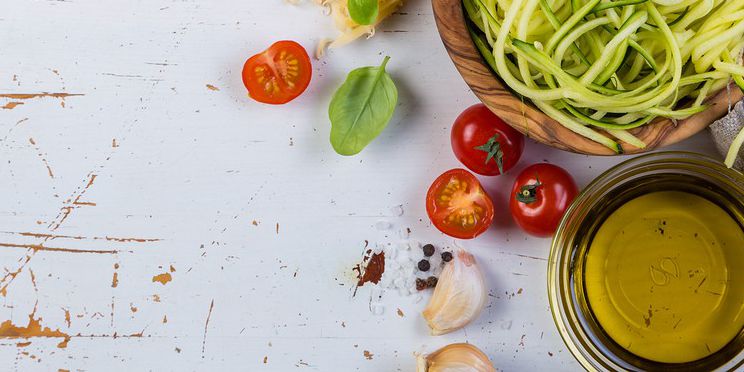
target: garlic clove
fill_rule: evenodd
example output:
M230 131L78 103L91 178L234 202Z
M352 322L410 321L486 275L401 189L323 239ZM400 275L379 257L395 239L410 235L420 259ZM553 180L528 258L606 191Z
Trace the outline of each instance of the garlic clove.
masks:
M495 372L496 370L489 359L483 352L473 345L464 343L448 345L428 355L417 355L417 372Z
M442 335L462 328L478 316L485 305L487 300L487 293L484 278L473 256L461 248L456 254L453 260L447 264L441 273L436 287L428 305L423 311L423 315L431 330L431 335Z

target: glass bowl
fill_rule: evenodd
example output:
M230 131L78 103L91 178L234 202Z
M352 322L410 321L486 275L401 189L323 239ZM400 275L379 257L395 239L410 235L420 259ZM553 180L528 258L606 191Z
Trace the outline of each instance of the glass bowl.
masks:
M582 366L588 370L605 371L731 371L744 366L744 328L739 329L734 338L719 350L701 359L682 363L665 363L642 358L617 344L601 326L594 313L586 292L585 263L591 240L606 217L625 202L648 192L673 189L680 191L688 191L715 203L723 208L744 231L744 175L726 167L720 162L699 154L684 152L658 152L637 157L615 166L598 177L583 190L567 211L560 224L552 243L548 267L548 294L553 317L561 336L571 352ZM744 317L744 302L737 317ZM744 246L727 248L744 250Z

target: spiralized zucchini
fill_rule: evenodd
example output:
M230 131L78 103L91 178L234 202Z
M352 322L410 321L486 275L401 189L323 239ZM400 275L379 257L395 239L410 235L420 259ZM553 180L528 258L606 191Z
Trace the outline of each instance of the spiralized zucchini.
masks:
M519 95L531 99L537 107L569 129L606 146L619 153L624 152L617 139L641 148L646 145L627 130L651 123L657 117L683 119L706 109L706 100L733 81L744 91L744 67L741 60L744 47L744 0L462 0L471 23L471 35L485 59L506 84Z

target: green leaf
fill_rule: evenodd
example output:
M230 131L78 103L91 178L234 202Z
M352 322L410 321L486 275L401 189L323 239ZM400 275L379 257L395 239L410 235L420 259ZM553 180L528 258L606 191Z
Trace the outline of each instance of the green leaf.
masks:
M398 91L391 77L384 69L390 57L386 57L380 67L365 67L356 69L350 72L346 80L336 92L331 101L329 108L329 117L332 125L330 137L330 141L334 149L338 154L348 156L357 154L361 151L382 132L392 117L397 103Z
M369 25L374 24L378 17L379 11L379 7L378 0L348 0L347 7L348 5L349 14L353 21L361 25Z

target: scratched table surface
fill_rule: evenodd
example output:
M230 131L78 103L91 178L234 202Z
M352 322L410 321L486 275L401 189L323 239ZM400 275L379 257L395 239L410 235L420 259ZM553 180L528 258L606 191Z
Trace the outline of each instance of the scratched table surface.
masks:
M423 195L432 180L444 170L459 166L449 147L449 128L457 114L477 100L460 78L440 43L428 0L411 0L368 40L359 41L314 62L314 80L306 93L290 104L273 108L247 99L240 75L244 59L282 38L297 40L312 52L319 39L336 35L332 22L315 4L290 5L278 0L34 1L6 2L0 15L0 296L0 369L26 371L168 370L319 371L414 371L414 354L455 342L472 342L484 350L500 370L575 370L579 368L556 332L546 299L546 270L549 240L526 237L509 219L506 193L518 170L536 161L548 161L568 168L582 186L622 158L589 157L554 150L529 141L518 169L503 177L482 180L497 204L496 225L477 240L461 243L475 254L485 271L489 287L489 303L479 319L464 329L442 337L430 337L420 313L426 301L388 291L382 294L382 308L371 309L372 288L363 285L354 296L355 280L352 268L359 262L364 245L396 243L401 229L411 229L410 239L448 247L453 243L430 225L424 211ZM327 106L331 95L352 68L379 64L385 54L392 57L388 69L399 86L400 98L394 118L383 134L357 157L340 157L330 148ZM708 132L672 147L716 155Z

